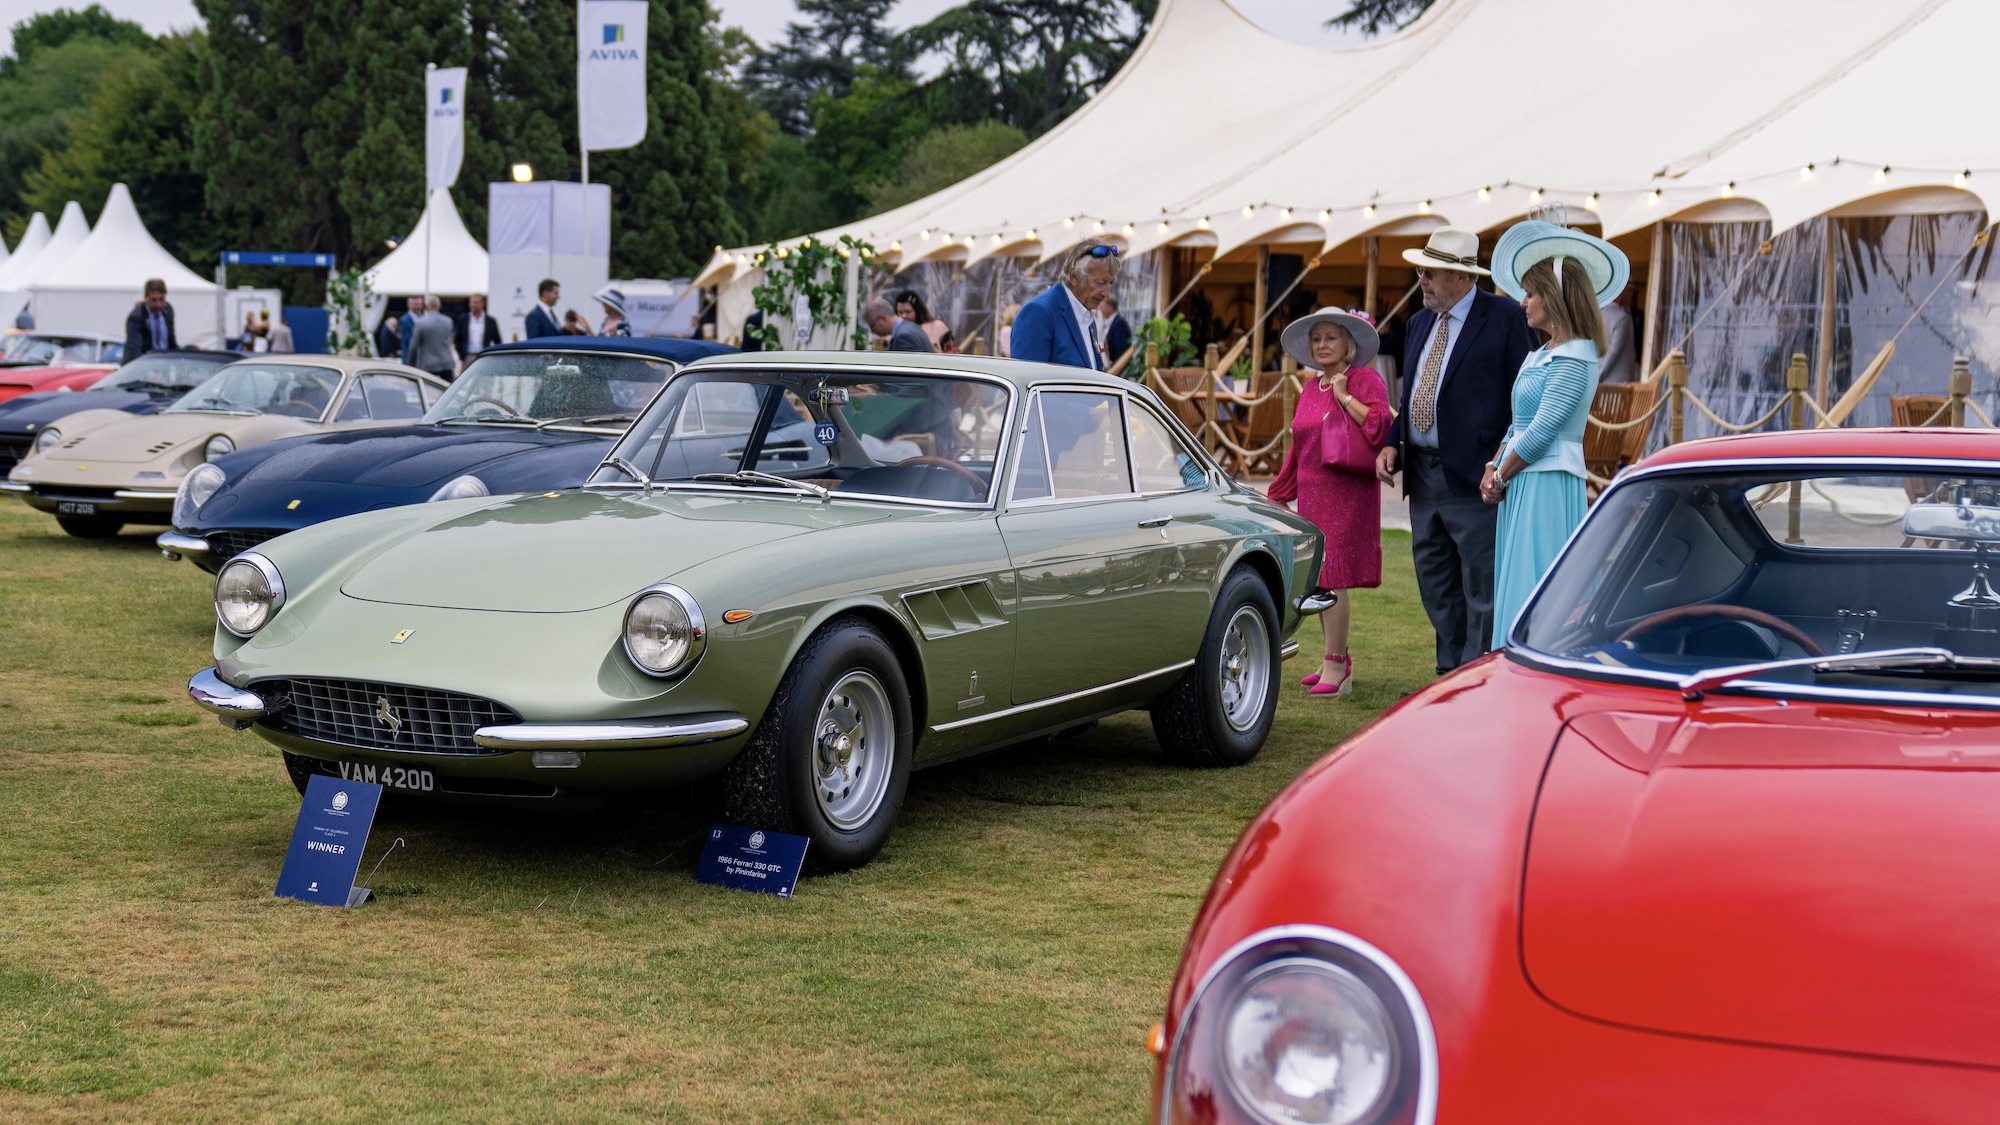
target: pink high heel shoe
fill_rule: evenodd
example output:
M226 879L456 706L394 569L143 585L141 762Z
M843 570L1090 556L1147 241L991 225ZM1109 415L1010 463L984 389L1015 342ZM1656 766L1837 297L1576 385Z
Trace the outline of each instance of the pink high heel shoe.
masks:
M1339 696L1351 694L1353 687L1353 665L1351 657L1345 653L1327 658L1342 664L1345 671L1337 683L1326 682L1316 674L1312 677L1315 682L1310 686L1309 694L1316 696Z
M1316 685L1320 682L1321 678L1317 671L1300 679L1299 683L1303 686L1310 688Z

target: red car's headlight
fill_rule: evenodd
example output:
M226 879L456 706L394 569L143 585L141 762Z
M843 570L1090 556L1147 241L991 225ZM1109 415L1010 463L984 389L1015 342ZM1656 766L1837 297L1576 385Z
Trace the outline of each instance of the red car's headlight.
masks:
M1239 944L1217 962L1195 992L1170 1054L1162 1108L1166 1123L1233 1121L1254 1125L1428 1125L1436 1113L1436 1046L1426 1011L1410 979L1380 950L1347 934L1319 927L1291 926L1265 931Z

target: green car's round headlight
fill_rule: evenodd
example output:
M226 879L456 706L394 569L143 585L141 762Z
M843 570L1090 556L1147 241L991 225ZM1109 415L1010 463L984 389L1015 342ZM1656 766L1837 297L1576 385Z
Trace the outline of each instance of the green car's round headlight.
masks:
M218 620L226 630L239 637L247 638L263 627L284 603L285 591L281 576L274 564L260 554L244 553L231 560L219 572L216 583L215 603Z
M628 656L643 671L656 676L671 676L690 668L705 646L705 621L695 600L683 590L670 584L659 584L641 592L628 608L623 624L623 643Z
M51 427L43 430L35 439L34 448L35 453L43 453L57 445L62 439L61 430Z

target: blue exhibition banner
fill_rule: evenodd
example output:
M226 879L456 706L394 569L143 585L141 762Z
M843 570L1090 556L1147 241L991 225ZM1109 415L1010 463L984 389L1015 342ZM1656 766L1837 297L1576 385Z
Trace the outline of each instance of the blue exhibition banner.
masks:
M334 255L327 253L289 252L224 251L221 256L223 265L257 265L331 268L334 264Z
M718 886L790 897L797 883L809 841L807 837L729 825L712 825L695 874L697 881Z
M354 883L383 789L382 785L315 774L310 778L274 895L339 907L354 906L366 900L369 892Z

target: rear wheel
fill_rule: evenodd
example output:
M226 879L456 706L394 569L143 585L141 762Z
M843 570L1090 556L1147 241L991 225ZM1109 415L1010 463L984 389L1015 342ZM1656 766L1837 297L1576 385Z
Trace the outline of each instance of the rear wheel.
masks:
M1255 759L1268 735L1276 711L1280 659L1276 611L1269 589L1252 571L1238 568L1222 584L1197 661L1152 709L1152 722L1157 740L1168 757L1185 764L1208 767L1241 765Z
M113 537L118 534L124 525L122 521L106 517L57 516L57 524L70 536L85 539L97 539Z
M907 679L890 645L874 627L851 617L835 620L809 639L787 672L749 743L731 764L726 775L726 814L733 823L808 837L807 866L818 871L844 870L866 864L881 850L899 811L910 771L914 730Z

